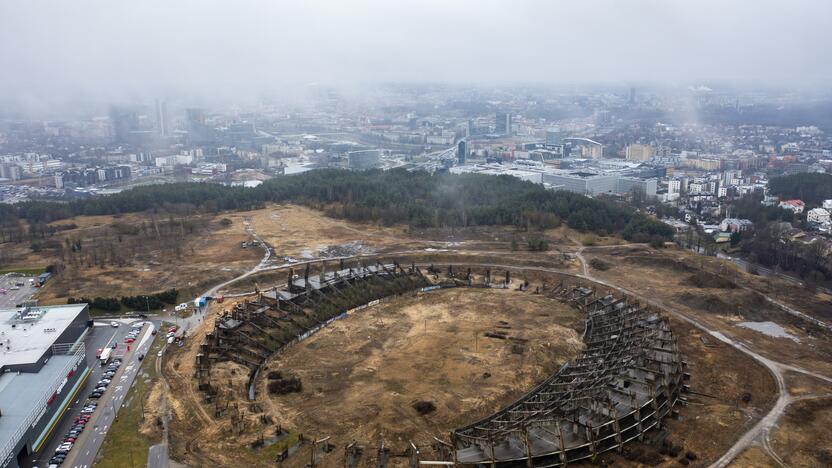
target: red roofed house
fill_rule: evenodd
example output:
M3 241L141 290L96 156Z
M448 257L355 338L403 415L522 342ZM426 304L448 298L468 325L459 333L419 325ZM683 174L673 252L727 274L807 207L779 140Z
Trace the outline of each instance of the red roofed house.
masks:
M779 202L779 207L793 211L796 214L802 213L805 208L805 203L801 200L787 200Z

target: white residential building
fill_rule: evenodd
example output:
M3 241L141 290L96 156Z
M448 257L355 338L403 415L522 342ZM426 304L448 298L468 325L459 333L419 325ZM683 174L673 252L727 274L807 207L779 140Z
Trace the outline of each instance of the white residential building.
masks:
M689 185L689 192L692 193L700 193L707 192L707 183L703 183L695 182Z
M821 207L827 210L832 210L832 199L828 199L830 200L824 200Z
M830 223L830 212L823 208L815 208L807 211L807 221L816 223L821 224L825 224Z

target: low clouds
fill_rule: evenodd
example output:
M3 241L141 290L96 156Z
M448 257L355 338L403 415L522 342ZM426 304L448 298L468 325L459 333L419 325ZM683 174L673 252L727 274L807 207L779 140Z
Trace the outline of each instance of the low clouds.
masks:
M826 82L832 76L827 35L832 25L832 1L626 1L604 0L572 1L393 1L187 1L163 0L121 1L39 1L5 0L0 5L0 99L37 102L129 99L164 95L228 97L287 92L308 82L339 84L397 81L419 82L488 83L685 82L707 80L733 80L767 83L813 84Z

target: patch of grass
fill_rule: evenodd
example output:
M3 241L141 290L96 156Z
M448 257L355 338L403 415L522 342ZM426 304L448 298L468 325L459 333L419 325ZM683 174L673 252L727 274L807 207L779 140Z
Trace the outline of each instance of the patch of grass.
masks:
M610 264L602 260L597 258L593 258L589 263L592 268L600 271L604 271L608 270L611 266Z
M138 430L142 422L142 404L139 400L146 398L150 389L159 376L156 371L157 354L164 344L164 340L160 338L162 334L158 333L141 364L138 374L119 411L116 419L109 430L103 443L95 464L96 468L118 468L131 465L139 467L147 466L148 449L151 445L161 442L158 440L152 440L142 434ZM150 376L150 380L146 382L145 373Z
M45 267L5 267L0 269L0 275L8 273L18 273L30 276L37 276L45 271Z
M259 462L264 463L269 463L273 462L279 453L296 443L298 439L299 433L295 431L289 431L289 433L282 439L264 448L252 452L252 455L256 456Z

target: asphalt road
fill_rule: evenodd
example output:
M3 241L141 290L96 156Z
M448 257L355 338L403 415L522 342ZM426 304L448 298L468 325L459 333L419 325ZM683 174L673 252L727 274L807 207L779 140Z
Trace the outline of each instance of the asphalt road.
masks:
M122 326L117 329L107 326L95 326L89 332L86 339L86 356L88 364L92 371L86 383L79 392L76 400L72 402L61 422L57 425L49 440L37 455L39 461L35 466L47 466L49 458L53 456L55 450L60 443L63 437L69 430L83 405L87 395L95 388L95 384L100 380L103 370L95 358L96 350L103 347L115 339L120 342L130 327Z
M13 308L18 304L30 298L38 289L29 285L29 279L35 277L25 276L13 276L9 274L0 276L0 309L9 309ZM17 286L18 283L23 283L23 286Z
M90 468L121 405L136 377L141 363L138 359L138 355L147 353L153 341L151 332L157 326L150 322L146 322L143 332L135 343L139 343L123 356L122 364L104 394L98 401L98 407L63 464L63 467ZM118 320L121 324L117 329L109 326L95 326L87 342L87 356L92 372L84 388L72 405L50 441L42 451L36 466L43 467L48 466L48 461L86 402L89 394L95 387L104 369L95 358L95 351L114 340L118 342L120 347L124 347L123 338L130 329L130 323L140 320Z
M168 447L166 443L161 444L154 445L149 448L148 457L148 468L169 468Z

